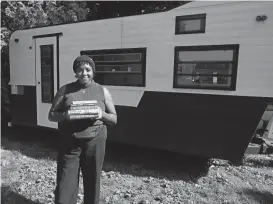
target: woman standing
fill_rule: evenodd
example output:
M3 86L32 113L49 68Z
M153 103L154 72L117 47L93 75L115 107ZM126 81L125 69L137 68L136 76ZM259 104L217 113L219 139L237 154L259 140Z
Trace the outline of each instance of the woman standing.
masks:
M77 79L76 81L62 86L58 91L53 101L48 117L50 121L58 122L61 135L58 151L57 172L57 183L55 193L55 204L76 204L77 200L79 183L79 173L81 168L83 177L84 193L84 204L98 204L100 195L100 182L101 170L103 165L105 153L105 146L107 135L107 129L106 125L113 125L117 123L117 116L114 104L111 95L107 89L94 81L95 65L94 61L88 56L83 55L75 58L73 65L73 70ZM97 115L91 117L86 119L79 119L71 120L68 114L68 110L73 101L82 101L84 100L96 100L99 111Z

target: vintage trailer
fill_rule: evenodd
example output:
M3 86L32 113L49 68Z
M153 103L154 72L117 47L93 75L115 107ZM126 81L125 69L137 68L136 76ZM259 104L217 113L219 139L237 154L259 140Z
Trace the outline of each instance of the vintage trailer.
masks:
M58 129L58 124L48 121L48 112L55 93L63 85L75 80L72 65L74 58L81 54L90 55L96 63L96 81L106 86L112 94L118 114L118 125L109 128L109 140L200 156L234 160L242 158L252 136L267 106L273 99L273 12L273 2L245 2L210 2L198 1L189 3L166 12L52 26L22 30L13 33L10 39L10 83L12 91L12 124L39 126Z

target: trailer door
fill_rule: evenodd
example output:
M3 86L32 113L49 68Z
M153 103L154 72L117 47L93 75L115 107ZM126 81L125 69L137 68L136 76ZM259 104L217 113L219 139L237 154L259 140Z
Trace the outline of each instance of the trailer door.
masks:
M52 101L57 91L57 82L58 78L57 73L57 37L55 36L53 37L43 37L35 38L36 46L36 88L37 110L37 125L47 127L53 128L57 128L58 124L54 122L48 121L48 113L52 103Z

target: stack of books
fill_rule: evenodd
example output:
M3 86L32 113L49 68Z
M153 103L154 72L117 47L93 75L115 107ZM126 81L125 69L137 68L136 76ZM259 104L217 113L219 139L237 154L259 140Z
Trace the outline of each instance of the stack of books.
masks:
M68 116L70 120L77 119L83 119L92 118L93 115L94 119L98 114L99 113L99 109L97 105L97 101L96 100L93 100L89 101L76 101L72 102L72 103L68 111Z

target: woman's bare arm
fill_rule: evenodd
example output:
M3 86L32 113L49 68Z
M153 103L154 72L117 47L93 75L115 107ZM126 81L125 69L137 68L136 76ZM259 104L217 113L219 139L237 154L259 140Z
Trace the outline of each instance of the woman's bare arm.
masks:
M115 125L117 122L117 114L116 112L114 103L111 95L107 88L104 87L104 93L105 99L106 111L104 112L103 110L102 115L102 116L101 120L107 124L110 125Z
M64 86L60 88L56 94L53 100L52 105L49 112L48 117L49 120L53 122L60 122L66 119L66 117L65 113L61 112L59 112L60 108L61 105L63 101L64 91L65 87Z

